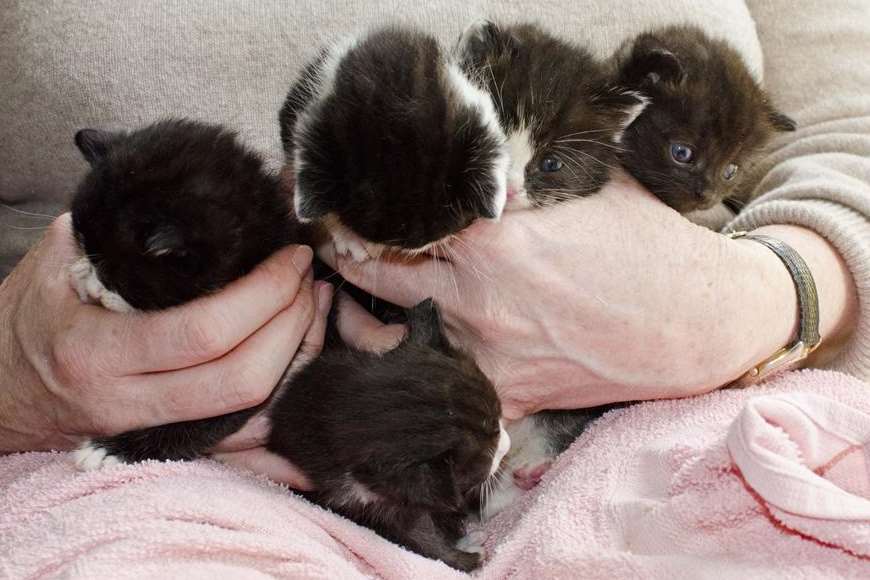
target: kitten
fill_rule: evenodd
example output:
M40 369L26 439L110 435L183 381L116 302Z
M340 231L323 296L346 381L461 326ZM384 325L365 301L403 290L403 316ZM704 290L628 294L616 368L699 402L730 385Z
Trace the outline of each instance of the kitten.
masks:
M274 426L268 448L292 461L318 485L312 499L378 531L409 548L467 571L479 565L480 555L455 549L463 530L462 517L467 495L494 473L510 442L500 423L500 407L495 391L469 356L451 347L443 336L436 306L429 300L408 311L409 335L396 349L382 355L360 352L335 343L306 367L286 372L271 399L257 407L222 416L137 430L89 441L73 455L78 467L88 470L116 463L155 459L194 459L237 430L258 411L270 414ZM84 255L73 267L74 280L82 295L115 310L154 310L180 304L212 291L241 276L284 244L307 240L305 230L293 220L277 179L263 171L261 160L220 127L180 120L163 122L129 133L78 132L75 142L92 166L72 202L74 235ZM87 265L87 276L79 276L83 264Z
M294 377L289 386L281 391L270 411L273 429L266 448L286 458L308 475L316 489L311 499L423 555L442 560L449 565L468 572L480 565L480 555L455 548L464 533L464 520L469 501L496 471L511 442L500 422L501 408L495 390L470 357L452 348L443 335L437 310L430 299L408 311L408 337L395 349L381 356L344 349L329 350Z
M74 285L83 301L92 300L116 311L163 309L219 289L250 271L268 256L300 236L299 226L290 217L292 212L276 177L264 172L262 158L242 146L232 132L217 126L177 119L162 121L133 132L109 132L86 129L76 133L75 143L91 167L77 191L72 204L73 229L83 256L72 268Z
M795 122L777 110L751 74L739 53L724 41L712 38L694 26L671 26L643 34L625 44L614 57L619 82L650 97L650 104L626 131L623 141L622 165L649 190L671 207L682 213L708 208L735 194L739 183L738 172L779 132L796 130Z
M455 50L465 72L489 93L508 141L511 162L508 177L508 207L512 209L537 207L595 193L607 182L610 170L618 166L623 132L645 108L646 99L637 93L621 88L612 82L607 67L584 48L559 39L530 23L504 27L483 20L465 31Z
M431 36L410 28L386 27L325 49L304 70L300 79L294 84L279 114L282 141L287 155L286 181L294 186L294 208L301 221L318 221L330 231L338 251L359 260L378 255L385 245L419 252L463 229L477 218L498 219L504 209L508 160L504 137L489 96L471 83Z

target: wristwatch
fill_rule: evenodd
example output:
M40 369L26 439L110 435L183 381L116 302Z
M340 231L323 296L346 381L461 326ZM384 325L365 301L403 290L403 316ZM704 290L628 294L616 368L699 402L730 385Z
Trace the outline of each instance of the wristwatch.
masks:
M812 275L805 262L795 250L781 240L768 236L739 231L728 234L731 239L746 239L760 243L775 253L787 268L793 280L797 292L799 311L799 331L794 343L784 347L762 362L757 364L735 381L727 386L740 388L755 384L776 373L793 368L817 348L820 342L819 325L819 307L816 286Z

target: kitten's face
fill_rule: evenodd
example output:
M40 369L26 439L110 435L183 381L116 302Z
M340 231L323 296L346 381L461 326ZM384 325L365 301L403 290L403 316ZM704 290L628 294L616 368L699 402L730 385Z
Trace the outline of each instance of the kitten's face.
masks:
M448 62L433 38L411 30L388 28L330 49L309 65L290 93L280 114L283 140L295 186L294 201L297 216L303 220L319 220L345 228L369 242L411 250L420 249L462 230L478 218L498 219L505 205L507 157L505 139L488 96L466 79L457 66Z
M508 178L508 206L512 208L535 207L594 193L606 183L611 169L617 166L622 133L644 107L644 101L639 95L611 86L601 64L585 51L562 41L531 25L502 28L485 21L467 29L456 50L467 73L490 93L507 137L511 160Z
M357 411L371 418L363 443L356 452L370 458L362 468L362 478L376 494L403 501L406 496L414 496L411 501L429 509L447 512L463 509L466 496L496 472L510 445L510 440L500 420L501 406L492 383L484 376L471 357L452 348L442 334L439 316L432 302L428 300L408 311L409 336L395 349L383 355L382 365L373 365L366 370L367 399ZM402 483L398 490L395 486L397 478Z
M772 108L767 97L751 76L739 55L723 43L710 40L693 28L675 28L657 34L640 36L623 59L620 81L650 97L651 103L625 133L622 164L643 184L667 204L680 212L709 208L732 194L740 180L741 169L752 161L752 157L779 131L794 130L794 122Z

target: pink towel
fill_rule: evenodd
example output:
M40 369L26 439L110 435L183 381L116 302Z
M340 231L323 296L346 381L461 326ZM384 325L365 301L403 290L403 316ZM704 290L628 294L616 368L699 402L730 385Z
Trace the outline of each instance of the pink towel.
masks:
M723 391L687 400L650 402L610 413L591 426L557 462L539 486L487 525L489 557L482 578L705 578L771 578L870 577L867 456L870 442L870 386L839 373L809 371L786 375L767 384L742 391ZM368 531L308 503L279 486L211 462L135 465L92 473L75 473L64 454L33 453L0 458L0 578L328 578L455 579L463 575L391 544Z

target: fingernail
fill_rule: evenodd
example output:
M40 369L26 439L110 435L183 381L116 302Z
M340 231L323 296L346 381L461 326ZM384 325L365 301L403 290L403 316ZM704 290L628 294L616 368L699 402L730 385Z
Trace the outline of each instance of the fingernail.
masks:
M328 313L331 307L333 295L333 289L331 283L319 281L317 283L318 287L317 292L317 307L319 312L324 315Z
M307 272L311 265L313 257L313 251L310 246L301 245L296 247L291 256L291 262L298 273L303 274Z

